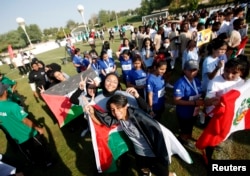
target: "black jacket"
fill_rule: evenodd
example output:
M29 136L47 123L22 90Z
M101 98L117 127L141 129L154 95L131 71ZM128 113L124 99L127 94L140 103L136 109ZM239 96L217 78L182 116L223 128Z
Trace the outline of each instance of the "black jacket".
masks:
M169 158L166 145L164 139L161 129L157 121L150 116L150 115L143 111L139 109L131 107L128 107L129 118L130 118L132 122L137 128L145 138L157 158L159 158L162 163L166 165L169 164ZM95 114L98 119L104 124L109 127L114 124L116 124L120 122L110 114L108 113L99 112L98 110L95 110Z

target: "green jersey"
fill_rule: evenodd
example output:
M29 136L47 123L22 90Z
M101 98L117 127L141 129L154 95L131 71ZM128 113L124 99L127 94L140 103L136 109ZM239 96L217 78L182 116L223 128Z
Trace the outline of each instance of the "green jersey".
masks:
M4 85L8 85L8 99L12 101L17 103L20 102L20 98L16 95L18 94L12 92L12 88L17 82L8 78L4 76L3 76L1 81Z
M18 144L23 144L21 143L25 142L36 135L37 133L37 131L23 123L23 119L27 117L28 114L17 104L13 102L6 100L2 101L0 101L0 124L9 134Z
M16 81L10 79L4 76L3 75L1 82L6 85L9 85L11 87L16 84Z

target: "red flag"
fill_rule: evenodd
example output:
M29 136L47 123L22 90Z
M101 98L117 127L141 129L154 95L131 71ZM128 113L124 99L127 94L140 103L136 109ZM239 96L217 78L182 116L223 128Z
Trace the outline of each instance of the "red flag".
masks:
M218 146L221 142L226 140L233 132L241 130L250 129L250 81L247 81L242 87L232 90L224 94L221 98L221 102L223 106L218 106L213 112L214 114L209 123L199 138L196 144L197 148L202 150L209 146Z
M248 40L248 36L247 36L243 38L239 46L238 45L238 50L236 54L236 56L240 55L241 54L243 49L244 49L246 45Z
M8 45L8 50L9 56L11 59L15 56L12 55L14 55L13 50L11 45Z

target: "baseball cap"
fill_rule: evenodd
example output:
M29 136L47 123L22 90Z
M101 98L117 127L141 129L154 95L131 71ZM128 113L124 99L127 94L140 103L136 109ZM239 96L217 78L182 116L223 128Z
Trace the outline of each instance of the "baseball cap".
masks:
M0 96L2 96L5 90L6 91L8 88L8 86L3 84L0 82Z
M196 70L194 69L198 70L199 68L199 64L197 60L189 59L191 60L186 61L184 65L184 70Z

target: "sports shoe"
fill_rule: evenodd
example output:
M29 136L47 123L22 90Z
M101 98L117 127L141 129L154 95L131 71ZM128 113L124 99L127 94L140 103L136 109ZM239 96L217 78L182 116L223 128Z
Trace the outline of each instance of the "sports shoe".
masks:
M169 83L166 83L166 86L164 87L169 88L173 89L175 87Z

